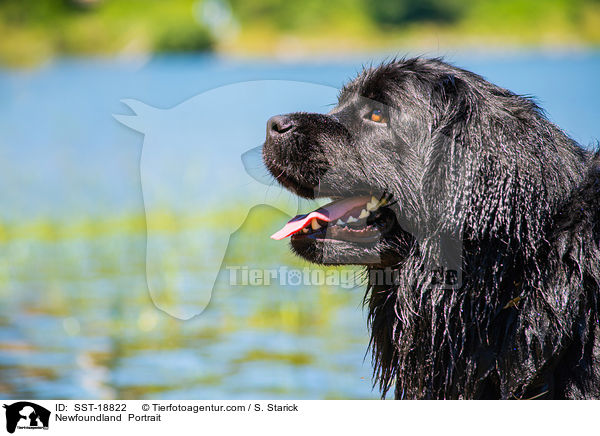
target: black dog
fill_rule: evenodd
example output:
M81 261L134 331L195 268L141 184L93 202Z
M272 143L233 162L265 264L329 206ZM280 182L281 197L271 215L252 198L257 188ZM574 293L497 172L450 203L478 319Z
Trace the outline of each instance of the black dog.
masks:
M370 281L367 296L376 379L384 396L395 382L396 398L497 398L600 398L600 332L598 305L600 274L600 156L582 148L546 119L539 107L530 99L491 84L479 76L437 60L413 59L393 61L367 70L342 89L337 107L328 114L296 113L270 118L263 153L267 168L281 184L304 198L331 197L335 201L312 213L295 218L273 237L278 240L290 235L293 251L312 262L332 264L362 264L368 267ZM392 282L371 279L383 276L392 270Z

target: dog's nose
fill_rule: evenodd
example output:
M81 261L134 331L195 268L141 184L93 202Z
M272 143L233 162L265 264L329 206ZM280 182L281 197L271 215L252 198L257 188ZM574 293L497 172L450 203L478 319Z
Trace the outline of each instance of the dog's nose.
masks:
M274 136L281 135L294 129L295 125L289 116L283 115L278 115L270 118L267 123L267 135L272 135Z

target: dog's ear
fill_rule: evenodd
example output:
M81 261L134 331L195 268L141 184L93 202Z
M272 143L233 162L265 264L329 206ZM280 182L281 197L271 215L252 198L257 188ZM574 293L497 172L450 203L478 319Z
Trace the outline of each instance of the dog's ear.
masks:
M439 80L434 88L434 94L431 99L436 102L441 114L445 114L440 121L444 121L456 122L468 117L472 108L471 92L467 84L460 78L450 73L442 76Z
M442 77L439 83L440 90L443 96L448 95L452 95L456 93L458 89L457 88L457 81L456 77L452 74L447 74Z

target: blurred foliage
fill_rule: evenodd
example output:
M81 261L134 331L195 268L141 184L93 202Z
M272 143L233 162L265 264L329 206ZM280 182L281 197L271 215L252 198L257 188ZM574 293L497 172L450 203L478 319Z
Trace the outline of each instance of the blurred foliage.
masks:
M4 37L0 40L0 62L11 64L32 64L57 54L79 55L84 54L135 54L159 51L206 51L212 48L214 41L206 27L196 19L194 12L195 0L176 0L172 1L152 0L0 0L0 31Z
M236 18L245 26L263 26L273 27L281 31L296 31L321 29L327 27L342 28L346 25L351 27L358 23L362 25L368 19L364 12L364 2L360 0L332 0L326 3L319 0L308 0L293 2L278 0L265 0L258 2L251 2L243 0L231 0L230 5Z
M419 1L401 0L380 0L372 3L368 9L375 21L384 25L401 25L413 22L432 22L449 23L454 22L461 17L468 4L459 0L423 0Z
M234 52L272 53L285 56L318 52L337 53L380 50L426 50L453 47L499 48L531 46L561 47L600 45L600 0L594 0L422 0L418 1L402 0L335 0L326 3L313 0L292 3L279 0L267 0L259 3L231 0L234 15L240 22L241 31L234 43L217 45Z
M214 50L227 52L271 54L291 56L317 52L341 53L362 50L378 50L410 48L417 50L443 46L506 46L541 45L550 46L597 45L600 41L600 0L471 0L380 0L373 2L365 0L306 0L295 2L279 0L246 1L242 0L69 0L0 0L0 62L11 64L31 64L58 54L135 54L162 51L201 51Z

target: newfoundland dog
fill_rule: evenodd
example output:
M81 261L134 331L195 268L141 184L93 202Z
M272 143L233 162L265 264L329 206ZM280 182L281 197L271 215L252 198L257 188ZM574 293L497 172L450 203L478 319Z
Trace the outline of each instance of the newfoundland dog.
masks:
M383 397L395 385L396 399L570 399L600 398L600 329L599 318L600 250L600 155L584 149L548 120L533 100L487 82L484 78L436 59L399 59L366 70L342 89L337 106L327 114L297 113L274 116L268 122L263 154L266 167L282 186L305 198L329 198L334 201L310 213L295 217L273 236L274 240L291 236L291 248L302 257L318 264L365 264L368 278L367 296L375 378Z

